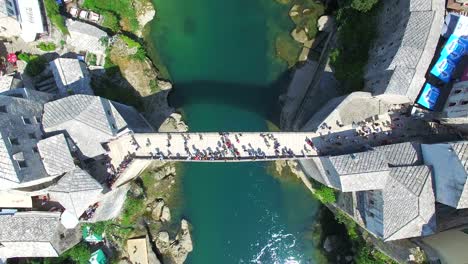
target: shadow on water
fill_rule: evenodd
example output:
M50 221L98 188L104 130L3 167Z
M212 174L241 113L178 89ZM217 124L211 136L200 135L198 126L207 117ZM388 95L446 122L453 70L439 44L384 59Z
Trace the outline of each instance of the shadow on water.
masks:
M263 118L272 122L277 125L279 124L279 114L280 110L279 99L280 94L285 91L290 80L290 75L289 71L284 71L276 81L266 85L255 85L230 82L210 81L202 80L183 83L175 83L175 89L169 94L169 104L177 109L181 109L190 104L207 104L218 105L216 104L228 105L235 108L245 110L258 115Z

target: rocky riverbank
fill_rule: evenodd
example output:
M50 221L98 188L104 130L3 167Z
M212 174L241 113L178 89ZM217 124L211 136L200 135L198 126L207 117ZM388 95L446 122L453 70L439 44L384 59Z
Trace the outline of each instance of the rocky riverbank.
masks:
M126 249L126 239L134 237L147 236L152 249L147 254L152 255L153 262L182 264L193 249L190 231L190 223L185 219L181 219L177 209L180 205L177 196L180 191L180 178L177 174L177 168L175 163L154 161L140 177L133 182L122 214L116 221L121 227L130 222L134 226L127 231L121 230L108 230L116 238L112 242L116 246L120 260L128 256ZM107 84L106 90L117 87L120 95L113 99L127 103L131 103L142 111L155 130L162 132L183 132L188 130L180 115L168 104L167 97L172 88L172 84L167 80L161 78L158 70L146 54L144 46L136 39L123 35L117 35L112 38L112 44L108 50L108 61L106 67L106 74L98 76L96 86ZM141 37L145 25L154 18L155 11L150 1L133 1L137 12L140 27L135 34ZM107 83L101 79L109 79Z

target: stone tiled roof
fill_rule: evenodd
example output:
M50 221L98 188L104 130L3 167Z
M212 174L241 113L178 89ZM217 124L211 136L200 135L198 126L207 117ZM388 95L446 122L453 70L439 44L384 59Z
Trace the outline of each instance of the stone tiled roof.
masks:
M145 122L134 108L122 105L97 96L83 95L73 95L45 104L43 118L43 127L46 132L62 131L66 130L71 137L85 156L94 157L103 154L104 151L100 144L109 140L125 129L133 129L135 126L135 132L140 132L144 127L148 128ZM129 119L128 124L124 118L125 117Z
M51 242L54 236L60 223L59 221L60 213L24 213L26 214L4 215L0 215L0 242L12 242L16 241L29 242Z
M406 142L376 147L374 150L376 151L383 152L386 162L391 166L398 166L415 165L419 162L419 156L421 155L420 144L413 142Z
M414 165L418 160L419 145L407 142L405 143L387 145L374 148L374 150L338 156L333 156L329 158L331 162L339 174L342 175L383 171L389 170L389 166Z
M105 32L94 26L89 24L77 21L68 19L66 23L68 29L70 33L70 40L66 42L69 43L76 48L81 51L87 51L91 52L95 54L104 54L106 47L101 44L100 39L103 37L107 37L107 34Z
M368 200L365 205L366 211L366 227L372 232L386 241L420 236L433 234L435 231L435 199L432 187L431 172L429 167L425 166L408 166L406 167L392 168L387 182L380 194L371 196L374 200L371 204Z
M380 171L388 170L388 167L384 160L381 152L370 151L364 152L357 153L338 156L333 156L329 158L331 162L337 171L339 175L344 175L362 173Z
M453 150L457 156L459 160L461 165L464 167L465 171L465 182L463 186L457 206L458 209L468 208L468 141L459 141L461 142L451 143L450 144Z
M36 145L42 134L39 123L42 112L42 104L31 100L20 98L0 95L0 185L0 189L8 189L21 186L25 186L29 183L45 180L48 176L45 170L41 159L39 155L35 150Z
M88 71L86 68L86 66L77 59L65 58L58 58L51 62L50 63L55 80L61 96L66 96L71 93L76 94L85 94L94 95L93 91L90 86L90 80Z
M369 62L366 71L366 88L375 95L386 94L399 95L414 100L423 84L425 75L434 54L443 23L444 9L443 1L417 0L407 1L385 1L379 15L378 27L379 35L375 41L375 44L369 53Z
M391 172L391 176L400 183L404 186L412 193L417 196L419 196L430 171L427 166L406 166L402 167L398 167L392 168Z
M458 157L460 161L460 162L465 169L465 170L468 175L468 141L461 141L463 142L450 143L451 146L454 151Z
M57 201L67 210L79 218L88 207L97 201L97 198L102 191L102 186L91 176L86 172L79 168L78 168L65 174L57 183L57 184L49 188L49 195L51 200Z
M70 151L64 135L60 134L39 141L37 144L38 149L41 156L46 170L49 175L60 175L66 172L73 170L75 166L73 158L70 153Z
M81 239L81 233L79 228L71 229L66 229L60 222L60 213L42 212L19 212L13 215L0 215L0 242L2 245L0 248L0 258L29 257L55 257L78 243Z
M13 79L13 76L5 75L7 76L0 76L0 92L1 92L5 91L10 90Z
M75 169L67 173L53 186L49 190L49 191L70 193L74 192L78 192L90 190L102 190L102 186L91 176L85 171L77 167Z

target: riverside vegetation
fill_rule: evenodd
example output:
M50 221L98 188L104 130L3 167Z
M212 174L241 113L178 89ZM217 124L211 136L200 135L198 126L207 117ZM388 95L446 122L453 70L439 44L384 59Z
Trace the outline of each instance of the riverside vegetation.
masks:
M352 92L362 90L364 86L364 69L368 60L368 53L376 36L376 17L378 9L378 0L348 0L344 1L340 1L341 5L336 13L336 18L338 26L338 40L337 47L330 52L330 60L334 70L335 76L340 82L343 95Z
M320 2L313 0L275 0L279 3L289 8L290 9L289 16L294 25L292 33L283 31L278 34L275 41L276 52L277 56L286 62L289 67L293 67L297 62L302 49L305 46L310 47L317 33L317 22L320 16L324 15L325 7ZM295 38L292 36L300 36Z

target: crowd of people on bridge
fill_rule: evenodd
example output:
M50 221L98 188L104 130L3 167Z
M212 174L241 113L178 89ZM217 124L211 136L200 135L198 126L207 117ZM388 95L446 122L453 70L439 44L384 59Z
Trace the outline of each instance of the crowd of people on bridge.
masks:
M290 147L282 145L273 133L260 133L260 136L263 140L265 147L263 148L258 146L254 147L251 142L245 142L248 140L243 140L243 133L237 133L219 132L219 139L214 146L205 147L201 148L195 144L191 138L195 134L185 133L180 134L183 140L184 148L185 153L173 153L172 145L173 147L173 135L167 133L165 148L159 145L153 148L151 140L146 137L146 147L154 149L149 153L151 159L167 160L165 159L176 160L213 161L216 160L238 160L247 159L251 160L264 159L291 158L304 157L312 155L312 151L315 147L310 138L306 137L304 144L304 149L298 153L293 151ZM272 149L274 150L274 155L267 155L265 148ZM205 140L203 134L197 134L198 142ZM139 147L137 142L132 143L137 151Z

